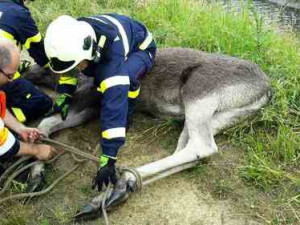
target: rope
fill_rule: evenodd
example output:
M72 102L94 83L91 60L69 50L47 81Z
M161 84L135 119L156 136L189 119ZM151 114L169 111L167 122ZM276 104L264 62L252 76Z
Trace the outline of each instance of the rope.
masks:
M43 191L27 193L18 194L4 198L0 200L0 204L1 204L6 201L15 199L30 198L43 195L47 193L53 189L60 181L71 173L79 167L80 166L79 164L75 166L70 170L61 176L51 184L48 188L43 190Z
M42 138L41 141L47 143L51 145L56 145L63 148L68 152L72 154L74 160L80 163L85 162L88 159L94 162L98 162L98 158L93 155L83 152L78 149L71 147L59 142L46 138ZM47 188L43 190L38 192L24 193L9 196L0 200L0 204L9 200L25 198L30 198L43 195L47 193L53 189L59 182L79 167L80 164L78 164L70 170L61 176L57 179ZM23 167L16 171L10 176L5 184L3 189L0 191L0 195L4 193L9 186L9 185L15 177L25 170L39 163L39 161L35 161ZM29 159L31 157L23 157L15 163L10 167L9 167L0 179L1 183L7 175L16 167L21 163ZM103 206L103 214L106 224L109 225L106 209ZM49 164L57 159L62 155L66 153L61 153L50 160L44 162ZM104 199L104 205L109 192L109 187L103 199ZM95 149L94 154L99 150L100 145L98 144ZM74 155L80 155L86 159L79 159Z
M111 184L110 182L107 187L105 193L104 191L102 201L101 203L102 213L104 220L105 224L108 225L109 225L109 221L107 213L105 206L105 203L109 193Z
M48 138L44 138L39 139L43 142L47 144L54 145L64 148L67 151L83 157L90 160L95 162L99 162L99 158L94 156L94 155L81 151L78 149L67 145L57 141L52 140Z
M10 172L14 169L20 164L25 161L26 161L32 157L29 156L24 156L22 157L14 163L7 169L5 171L0 178L0 184L2 184L4 180Z
M179 172L186 169L191 168L197 165L200 162L197 160L195 161L189 162L169 169L161 172L161 173L143 182L143 185L147 185L163 178L168 176Z
M14 178L27 169L30 168L35 165L41 162L39 161L35 161L22 167L9 176L7 180L4 185L4 186L0 192L0 196L10 187L10 183L12 182ZM49 164L53 162L59 158L60 156L64 154L65 153L60 153L62 154L59 154L52 159L44 162L47 164ZM27 161L25 160L17 160L21 162ZM20 164L19 162L18 164Z
M33 162L29 164L14 172L7 180L4 186L0 192L0 196L8 189L10 184L16 176L20 174L20 173L33 166L39 163L40 162L37 161Z
M121 174L125 172L129 172L129 173L133 174L137 182L136 181L137 189L139 191L143 188L144 184L141 176L137 170L133 168L127 167L120 167L119 169Z

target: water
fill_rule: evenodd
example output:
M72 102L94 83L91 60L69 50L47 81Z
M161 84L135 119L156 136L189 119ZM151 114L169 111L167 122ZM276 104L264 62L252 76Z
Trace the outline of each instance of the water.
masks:
M300 10L288 8L286 7L284 8L279 5L272 3L268 1L262 1L254 0L253 3L255 9L264 19L264 20L267 24L271 24L275 22L278 24L280 30L291 31L291 30L300 33ZM242 0L222 0L223 3L226 9L230 10L233 9L238 11L242 10L241 9L242 4L248 4L243 2Z

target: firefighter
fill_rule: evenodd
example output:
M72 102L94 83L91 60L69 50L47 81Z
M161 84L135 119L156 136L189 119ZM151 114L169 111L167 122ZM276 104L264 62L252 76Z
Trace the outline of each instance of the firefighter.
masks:
M138 97L140 89L139 81L150 69L154 62L156 47L152 35L143 24L126 16L117 14L105 14L100 15L75 19L69 16L65 15L59 17L51 23L47 29L45 37L45 50L50 62L50 66L53 72L61 74L65 73L76 70L85 75L94 77L95 83L100 96L100 105L101 137L100 142L103 152L99 160L99 168L93 181L93 187L97 186L99 191L102 190L103 184L116 183L116 174L115 165L119 148L124 144L126 132L134 107L134 101ZM53 107L53 113L60 112L63 119L67 117L70 102L77 85L77 76L62 76L58 87L59 97ZM72 75L77 73L70 72Z
M51 158L53 153L54 149L48 145L40 144L34 144L33 142L39 139L40 133L38 129L34 128L27 127L21 123L17 121L13 115L6 109L6 99L5 94L2 90L0 93L0 161L2 162L10 159L14 156L25 155L31 155L36 157L41 160L45 160ZM7 40L1 40L0 43L0 88L4 85L9 82L11 77L13 77L18 68L18 64L14 62L19 61L19 52L15 45L11 42ZM10 131L12 129L13 133Z
M26 49L31 57L33 58L40 67L46 66L48 64L48 60L44 50L44 46L43 41L29 10L26 7L23 0L0 0L0 37L10 40L16 44L21 49ZM43 115L51 109L53 100L40 90L39 90L30 82L21 77L20 72L17 71L11 79L13 80L0 88L6 93L7 99L7 107L18 120L18 121L22 123Z
M6 110L5 95L4 91L0 91L0 161L10 160L14 156L30 155L35 157L40 160L47 160L51 158L53 154L54 150L51 146L43 144L37 144L31 143L39 139L40 133L38 129L34 128L27 127L17 121L14 116L11 115L9 111ZM9 130L10 128L14 133Z

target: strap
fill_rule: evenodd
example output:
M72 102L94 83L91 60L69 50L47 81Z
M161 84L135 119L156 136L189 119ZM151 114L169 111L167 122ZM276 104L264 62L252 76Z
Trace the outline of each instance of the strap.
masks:
M107 36L101 35L99 40L98 45L95 52L96 55L95 56L94 62L97 63L100 61L103 48L107 38L105 37Z

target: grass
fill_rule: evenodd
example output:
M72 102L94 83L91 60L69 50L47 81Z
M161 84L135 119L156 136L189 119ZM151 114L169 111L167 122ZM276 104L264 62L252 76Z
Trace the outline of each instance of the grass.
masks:
M294 224L299 223L300 197L300 118L300 44L296 34L291 32L279 33L275 28L276 24L271 27L266 27L263 18L257 14L251 5L246 4L241 12L225 12L223 8L216 3L209 4L205 1L167 0L138 1L130 0L92 0L88 1L82 0L57 0L49 1L37 0L29 5L42 33L44 33L48 24L55 18L62 14L68 14L77 17L109 12L123 13L143 22L153 33L159 47L176 46L194 48L205 51L222 53L253 61L257 63L271 79L272 85L272 98L269 105L256 117L226 131L226 136L234 146L244 151L245 157L243 165L239 166L238 173L239 179L249 186L253 186L261 193L270 194L272 198L272 204L269 208L268 224ZM221 180L215 183L214 192L222 198L227 196L227 182ZM154 129L158 132L162 130L167 131L176 125L164 122ZM175 143L168 140L164 140L161 145L165 148ZM63 218L64 214L56 213L58 218ZM42 224L47 224L46 219ZM155 140L155 135L151 138Z

